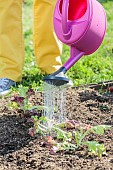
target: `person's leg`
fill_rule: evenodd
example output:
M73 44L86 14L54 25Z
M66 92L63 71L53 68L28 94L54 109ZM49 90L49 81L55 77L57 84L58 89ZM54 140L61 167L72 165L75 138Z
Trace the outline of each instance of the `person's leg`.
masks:
M62 50L62 43L58 40L54 31L53 24L53 14L56 1L57 0L34 0L34 47L36 59L38 66L42 72L44 72L48 74L52 73L60 68L62 64L61 61L60 57Z
M22 0L0 0L0 79L3 78L7 78L17 82L18 81L20 81L22 76L22 71L24 60L24 56L22 30Z

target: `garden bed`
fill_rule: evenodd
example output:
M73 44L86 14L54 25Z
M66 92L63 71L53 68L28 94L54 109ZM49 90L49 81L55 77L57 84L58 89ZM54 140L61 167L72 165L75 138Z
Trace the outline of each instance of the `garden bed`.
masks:
M76 120L84 124L93 125L91 126L98 125L111 125L112 127L110 130L106 130L103 135L91 135L90 140L95 140L99 142L104 144L106 148L106 154L101 157L94 156L88 153L87 147L81 147L77 150L72 152L62 152L51 155L49 148L42 146L41 145L42 140L40 136L31 137L28 133L29 128L33 125L27 122L27 117L23 115L23 111L15 108L12 109L8 106L13 99L16 94L12 94L12 96L0 99L0 170L43 170L41 169L50 170L71 170L69 169L76 170L111 170L113 169L113 97L112 93L102 93L102 88L100 88L100 92L97 91L96 85L95 84L95 89L86 87L76 88L69 88L67 91L67 111L72 119ZM36 94L31 96L30 101L35 105L42 105L42 94L38 91Z

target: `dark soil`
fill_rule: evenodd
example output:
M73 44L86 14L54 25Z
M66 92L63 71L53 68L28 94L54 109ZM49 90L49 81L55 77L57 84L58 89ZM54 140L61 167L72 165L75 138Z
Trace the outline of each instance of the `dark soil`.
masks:
M54 155L51 155L48 148L40 146L41 141L40 137L30 137L28 133L28 129L33 125L27 124L27 118L23 116L22 110L16 109L12 109L8 106L12 99L13 99L14 95L4 98L0 99L0 170L44 170L42 169L49 170L84 170L113 170L113 95L102 95L97 91L92 89L84 88L74 89L76 88L70 88L67 92L67 111L71 117L71 118L75 119L80 122L87 124L94 125L101 125L99 124L111 125L112 127L111 129L106 131L104 135L95 136L91 136L91 140L95 140L105 145L107 154L102 156L103 157L92 156L89 154L86 147L80 149L75 152L71 153L58 153ZM35 104L42 105L42 94L37 92L35 96L31 96L31 101Z

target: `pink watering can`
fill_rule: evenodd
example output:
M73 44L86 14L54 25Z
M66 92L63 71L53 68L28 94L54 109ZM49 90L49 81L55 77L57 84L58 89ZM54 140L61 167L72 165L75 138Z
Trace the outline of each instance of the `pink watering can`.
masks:
M54 15L54 27L56 34L60 40L60 41L69 46L70 46L70 57L68 60L59 70L52 74L48 76L44 77L44 79L43 80L50 84L52 84L58 86L62 85L69 82L69 78L65 78L65 74L80 58L84 55L89 55L93 53L98 49L102 42L106 31L106 15L104 10L101 4L96 0L58 0L55 8Z

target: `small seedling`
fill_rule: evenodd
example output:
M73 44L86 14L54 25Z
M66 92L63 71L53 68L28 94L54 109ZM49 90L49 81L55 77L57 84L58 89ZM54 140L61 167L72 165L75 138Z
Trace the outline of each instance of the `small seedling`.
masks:
M49 146L50 150L50 153L55 154L53 153L64 151L69 151L71 150L76 151L80 146L84 146L85 144L88 148L88 151L93 155L101 156L106 153L106 148L105 150L104 144L100 144L96 141L85 141L85 137L90 135L91 134L95 134L99 135L104 134L104 131L109 129L112 127L110 126L104 125L92 126L88 125L85 127L79 126L81 125L77 122L71 121L61 123L59 124L53 124L52 128L50 128L46 126L43 124L41 123L45 121L45 122L49 121L46 117L42 117L40 118L36 117L32 117L34 124L34 128L29 130L32 137L33 134L39 133L44 136L46 133L46 135L49 134L49 135L46 141L46 145ZM69 122L71 122L71 125L72 125L72 122L77 123L76 130L71 131L71 132L65 130L69 127ZM50 135L53 131L55 135L56 133L56 140L53 139ZM70 125L70 129L72 127L73 130L73 126L71 126ZM44 141L43 143L45 143ZM34 132L33 130L34 129Z
M9 105L10 108L16 108L14 109L21 108L19 109L23 110L23 111L25 115L26 111L34 112L32 111L36 110L43 110L44 108L44 106L38 106L40 105L36 106L33 106L33 105L29 100L31 96L31 95L35 95L35 91L33 89L29 89L25 87L21 86L20 86L18 90L19 94L20 95L15 96L11 103ZM35 112L36 114L36 111Z
M110 129L111 127L112 126L102 125L97 125L99 126L94 126L88 129L84 132L84 129L82 128L79 129L79 131L74 131L76 144L77 144L77 148L78 148L82 145L86 145L88 146L88 150L91 152L92 156L93 154L99 156L103 156L101 155L105 154L105 149L104 144L99 144L98 142L94 141L83 141L87 135L90 135L88 134L93 133L99 135L104 134L104 131Z

